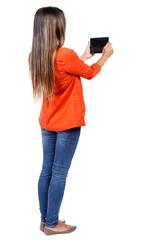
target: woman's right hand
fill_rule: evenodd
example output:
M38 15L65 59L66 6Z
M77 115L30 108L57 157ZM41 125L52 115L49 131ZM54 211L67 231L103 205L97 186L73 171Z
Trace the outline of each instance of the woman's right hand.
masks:
M102 55L100 59L96 62L98 64L102 67L104 64L113 53L114 52L112 46L111 48L111 43L110 42L106 44L103 48Z
M106 56L104 57L109 58L113 53L114 52L112 47L111 46L112 43L108 42L110 43L108 43L103 47L102 56Z

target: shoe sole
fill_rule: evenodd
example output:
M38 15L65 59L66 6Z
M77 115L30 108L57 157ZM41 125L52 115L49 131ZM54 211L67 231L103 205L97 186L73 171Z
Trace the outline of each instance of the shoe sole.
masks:
M60 232L52 230L46 227L45 226L44 231L45 235L49 235L60 234L70 233L76 230L77 226L73 226L69 225L69 229L65 231L58 231Z

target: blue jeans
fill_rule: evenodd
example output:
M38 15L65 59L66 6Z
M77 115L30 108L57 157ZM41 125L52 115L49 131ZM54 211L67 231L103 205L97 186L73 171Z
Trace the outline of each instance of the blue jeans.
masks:
M49 131L45 129L40 126L41 130L43 150L43 164L38 183L38 191L39 207L41 215L41 222L45 222L45 226L52 228L58 224L59 216L59 212L64 193L66 182L67 175L75 152L81 131L81 127L77 127L61 131Z

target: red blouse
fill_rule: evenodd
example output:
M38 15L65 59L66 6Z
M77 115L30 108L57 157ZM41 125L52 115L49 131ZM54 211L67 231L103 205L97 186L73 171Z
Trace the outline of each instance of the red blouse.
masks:
M40 126L48 130L53 131L61 131L75 127L86 126L84 118L86 109L84 101L83 90L82 86L81 77L89 80L93 78L100 72L101 68L99 64L95 63L90 66L85 63L79 57L73 49L62 47L58 49L56 56L56 66L57 76L55 80L55 95L51 98L49 107L47 107L43 98L40 114L38 119Z

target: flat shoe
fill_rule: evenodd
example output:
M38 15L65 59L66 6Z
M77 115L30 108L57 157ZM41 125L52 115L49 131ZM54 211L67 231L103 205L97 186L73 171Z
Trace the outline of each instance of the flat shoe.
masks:
M47 227L44 228L44 231L45 235L50 235L59 234L70 233L76 230L77 226L75 226L69 225L69 229L64 231L56 231L52 230Z
M41 222L40 225L40 229L43 233L44 232L45 222ZM60 222L65 223L65 220L59 220Z

